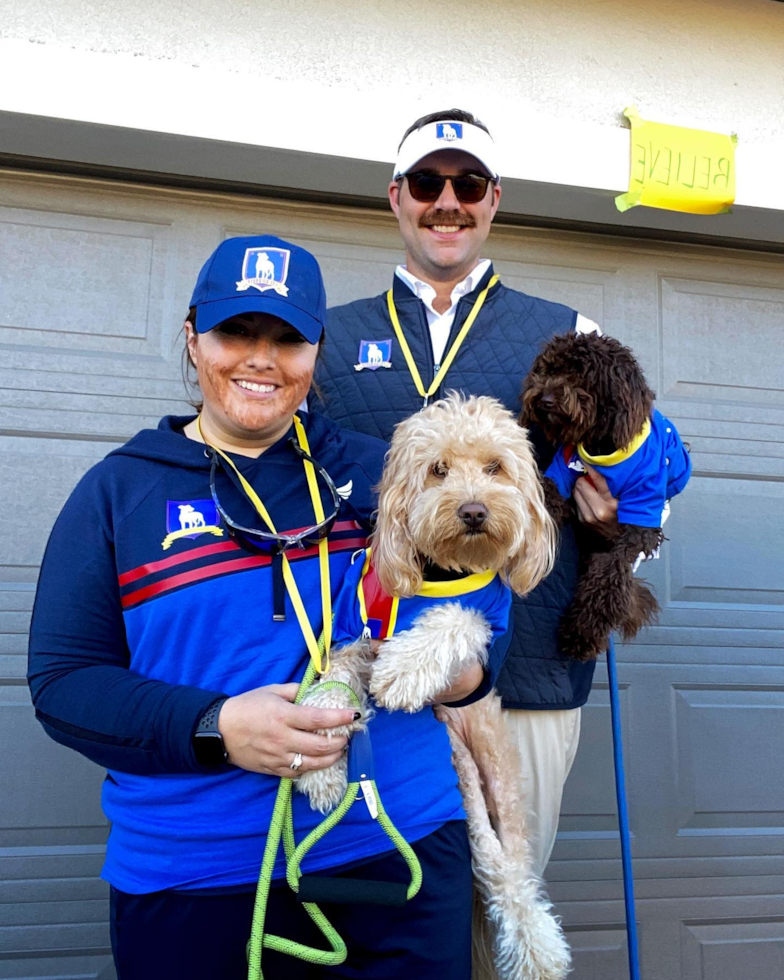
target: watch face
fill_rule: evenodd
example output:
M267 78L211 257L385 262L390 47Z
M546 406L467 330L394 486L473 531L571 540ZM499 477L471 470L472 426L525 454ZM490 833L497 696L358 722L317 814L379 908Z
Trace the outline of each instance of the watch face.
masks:
M226 763L228 758L221 735L217 732L197 732L194 736L194 749L197 761L203 766L218 766Z

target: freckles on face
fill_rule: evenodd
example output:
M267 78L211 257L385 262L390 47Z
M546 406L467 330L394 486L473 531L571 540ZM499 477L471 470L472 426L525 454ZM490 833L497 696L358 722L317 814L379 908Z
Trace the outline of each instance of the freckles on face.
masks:
M195 362L206 413L229 431L258 435L273 434L277 427L288 427L294 413L307 395L312 381L318 346L305 341L296 330L277 318L258 314L251 314L245 317L237 317L201 335L190 336L189 349Z

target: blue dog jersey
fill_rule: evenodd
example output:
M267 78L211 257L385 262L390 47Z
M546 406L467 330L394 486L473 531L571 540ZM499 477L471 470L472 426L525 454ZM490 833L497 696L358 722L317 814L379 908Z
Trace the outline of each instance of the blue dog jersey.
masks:
M452 601L479 612L483 615L492 631L492 643L508 630L511 605L511 592L495 571L471 574L449 581L425 581L417 594L410 597L383 597L380 603L374 603L373 594L378 594L377 582L371 581L370 548L356 553L352 559L352 566L345 575L335 603L333 636L335 645L349 643L364 635L380 638L388 638L411 627L419 615L434 605Z
M665 502L681 492L690 478L692 466L690 458L673 423L655 409L651 418L637 438L627 447L605 456L590 456L580 444L572 456L567 447L560 447L545 474L555 482L561 495L567 499L572 494L577 478L585 472L584 463L589 464L605 478L613 496L618 499L618 518L620 522L645 527L661 527Z

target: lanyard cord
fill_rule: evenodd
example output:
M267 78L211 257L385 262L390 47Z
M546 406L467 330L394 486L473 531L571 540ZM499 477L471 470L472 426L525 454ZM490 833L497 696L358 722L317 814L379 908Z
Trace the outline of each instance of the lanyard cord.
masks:
M332 615L328 543L325 535L318 543L323 624L324 658L310 623L287 556L285 552L281 554L283 578L312 661L319 675L329 670L332 627ZM204 442L220 455L236 474L244 491L253 504L258 514L273 534L277 531L269 514L259 496L234 463L223 451L207 442L201 430L200 415L197 419L197 432ZM325 516L313 465L307 459L303 459L308 487L317 523L324 523ZM298 416L294 415L293 419L295 431L300 448L310 455L310 449L305 431Z
M477 298L472 309L458 334L428 390L425 390L421 377L402 329L395 306L392 288L387 293L387 302L390 318L413 381L419 394L427 405L429 399L439 387L443 381L458 351L469 332L484 303L489 291L500 279L499 275L495 274Z

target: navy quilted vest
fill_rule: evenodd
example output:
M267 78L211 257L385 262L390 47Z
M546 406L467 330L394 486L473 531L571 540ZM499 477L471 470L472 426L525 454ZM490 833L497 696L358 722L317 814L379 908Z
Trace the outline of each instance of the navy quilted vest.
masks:
M315 376L323 399L318 408L346 427L388 440L396 423L422 407L390 321L385 294L330 309L327 339ZM497 686L506 707L537 709L578 707L587 701L595 664L582 664L560 655L557 642L557 624L573 596L577 578L577 552L571 528L563 530L557 563L553 573L529 597L515 600L515 629L509 653ZM498 283L491 291L448 373L445 384L432 396L437 399L450 389L498 398L510 411L518 412L521 383L540 348L552 335L574 329L576 312L565 306L527 295ZM398 316L426 389L434 377L432 349L424 304L395 275L393 293ZM392 339L391 368L356 371L361 341L376 341ZM474 291L460 299L447 346L448 351L476 298L494 272L490 269ZM547 464L548 448L532 433L542 464Z

